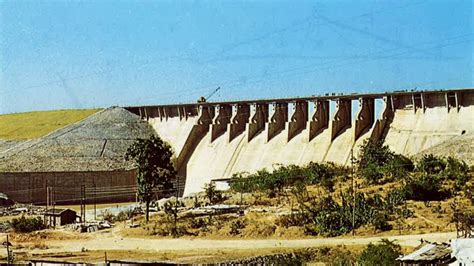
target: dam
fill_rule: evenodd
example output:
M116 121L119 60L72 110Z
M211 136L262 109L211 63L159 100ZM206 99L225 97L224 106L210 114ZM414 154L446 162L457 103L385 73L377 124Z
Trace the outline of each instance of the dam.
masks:
M264 168L271 171L280 165L304 165L310 162L332 162L342 165L350 164L351 156L357 157L358 151L366 139L381 140L395 152L408 156L413 156L462 136L471 136L474 131L474 89L454 89L452 90L420 91L406 91L383 93L342 95L338 94L329 94L309 97L218 102L207 102L187 104L125 107L130 111L149 123L162 139L171 145L177 158L176 167L184 188L182 194L186 196L201 191L204 185L212 181L230 178L234 173L245 172L252 173Z

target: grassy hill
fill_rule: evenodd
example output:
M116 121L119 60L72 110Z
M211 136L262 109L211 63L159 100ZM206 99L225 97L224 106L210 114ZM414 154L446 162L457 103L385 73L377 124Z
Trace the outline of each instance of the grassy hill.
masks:
M74 110L69 110L42 111L10 114L4 115L0 115L0 140L25 140L37 138L45 135L55 130L76 122L81 120L99 111L101 109L88 109Z

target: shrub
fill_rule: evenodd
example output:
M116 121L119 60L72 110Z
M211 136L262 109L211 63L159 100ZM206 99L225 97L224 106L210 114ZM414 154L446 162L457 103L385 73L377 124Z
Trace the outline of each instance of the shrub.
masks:
M392 229L392 226L388 223L389 219L388 215L384 213L380 212L377 213L371 223L375 230L382 231L387 231Z
M221 191L217 190L215 184L212 182L205 185L204 189L206 197L208 200L210 204L216 204L221 202L225 199L224 198Z
M470 178L469 173L469 166L463 161L455 159L457 158L452 157L448 157L446 160L446 167L443 173L443 174L446 179L453 180L456 182L454 187L458 190L461 190L465 185L469 179Z
M383 168L383 172L387 175L388 175L393 179L398 179L405 178L409 173L414 171L415 169L414 163L411 159L400 154L392 154L392 157L388 162Z
M39 230L45 229L46 227L42 219L38 217L27 218L23 216L19 218L14 218L10 223L11 227L17 232L22 233L27 233Z
M393 154L387 145L383 145L382 141L375 141L371 139L364 141L359 153L359 158L357 162L359 169L363 169L369 166L369 165L380 166L386 165L393 158Z
M442 189L440 180L438 176L423 173L408 180L403 190L405 194L406 199L422 201L442 200L448 197L450 193Z
M246 225L244 221L240 220L238 220L233 222L232 221L230 228L231 226L230 234L232 235L236 235L240 234L240 230L244 229Z
M383 173L382 168L373 163L368 163L365 167L360 170L361 175L362 175L369 184L374 184L381 183L381 182L383 178Z
M396 260L401 254L401 249L400 245L396 244L393 242L386 239L382 239L381 243L375 244L370 243L358 258L357 262L362 265L396 265Z
M102 213L102 217L104 221L109 221L107 222L113 223L115 219L115 217L112 213L107 210L106 210Z
M419 161L417 167L419 171L429 174L437 174L443 171L446 167L446 163L443 159L442 157L438 157L432 154L425 154Z

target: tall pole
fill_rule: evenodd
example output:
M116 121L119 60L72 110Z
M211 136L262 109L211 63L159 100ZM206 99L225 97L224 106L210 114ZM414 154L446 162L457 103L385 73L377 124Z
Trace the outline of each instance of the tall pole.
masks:
M53 219L54 219L53 228L55 228L56 224L55 207L55 187L53 187L49 190L52 190L51 196L50 197L52 206L54 207L52 207Z
M97 196L96 191L96 186L95 182L93 183L94 187L94 221L98 220L97 219L96 216L97 218L96 207L96 200Z
M174 217L174 228L176 234L177 232L177 213L178 213L177 209L178 205L179 189L179 176L177 176L176 194L175 210Z
M353 148L351 148L351 178L353 198L352 218L352 235L355 236L355 215L356 201L355 195L354 176L354 161L353 152Z
M11 259L9 247L9 235L7 234L6 238L6 242L7 258L7 262L8 264L12 262Z

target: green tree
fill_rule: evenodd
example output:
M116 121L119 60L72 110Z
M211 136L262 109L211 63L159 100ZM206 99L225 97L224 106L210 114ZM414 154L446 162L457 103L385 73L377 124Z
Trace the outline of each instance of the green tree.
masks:
M128 149L124 158L128 161L133 161L135 166L137 167L137 175L138 193L140 200L146 203L146 221L149 222L149 206L154 194L154 189L168 189L172 188L172 179L175 178L176 174L173 164L171 160L173 153L171 147L159 137L153 135L146 139L137 139Z
M381 243L375 244L370 243L362 253L357 260L358 264L365 265L378 265L382 266L387 265L396 265L396 260L401 254L401 249L400 245L396 244L393 242L386 239L382 239Z

